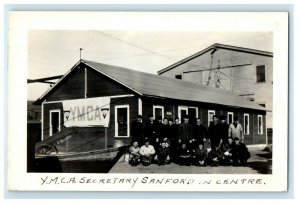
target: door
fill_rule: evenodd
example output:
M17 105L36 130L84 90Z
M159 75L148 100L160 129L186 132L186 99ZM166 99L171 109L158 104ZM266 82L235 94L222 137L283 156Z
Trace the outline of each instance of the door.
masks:
M198 113L196 108L188 108L188 113L189 121L191 124L195 124L196 120L197 116L198 118L197 113Z
M50 133L49 135L51 136L56 133L60 131L60 110L50 110L50 129L49 133Z
M188 108L187 107L179 106L178 109L178 114L179 120L182 124L183 123L183 119L187 114L188 116Z
M129 137L129 106L127 105L121 105L119 106L115 106L115 137Z

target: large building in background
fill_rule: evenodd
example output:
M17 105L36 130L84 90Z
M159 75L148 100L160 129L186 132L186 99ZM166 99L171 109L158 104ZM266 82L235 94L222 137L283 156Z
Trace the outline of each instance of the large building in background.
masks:
M213 44L205 49L178 62L159 71L158 74L164 76L192 82L199 84L212 86L233 92L238 95L247 99L266 108L267 112L267 128L272 128L272 111L273 89L273 53L264 51L220 44ZM232 115L227 119L231 122Z

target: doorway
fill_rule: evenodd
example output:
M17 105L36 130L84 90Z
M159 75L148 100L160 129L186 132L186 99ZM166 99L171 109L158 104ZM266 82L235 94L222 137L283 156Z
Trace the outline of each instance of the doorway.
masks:
M129 114L129 105L117 105L119 106L115 106L115 137L129 137L129 119L130 121Z
M56 133L60 131L61 126L60 125L60 110L50 110L50 122L49 126L50 126L49 136L51 136Z

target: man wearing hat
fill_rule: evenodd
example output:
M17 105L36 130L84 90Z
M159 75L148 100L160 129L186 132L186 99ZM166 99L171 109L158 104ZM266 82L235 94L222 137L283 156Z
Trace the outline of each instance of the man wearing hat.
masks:
M151 144L155 144L155 138L157 137L158 131L158 127L157 123L154 119L154 118L153 114L149 114L148 119L145 124L144 129L144 135L145 139L148 139Z
M221 124L220 125L219 120L218 116L214 115L213 118L213 122L210 123L208 130L208 137L210 140L212 150L215 146L218 150L220 148L222 143L221 140L221 133L222 135Z
M204 125L203 126L200 118L196 118L196 125L194 126L193 133L193 138L196 142L197 146L198 147L200 143L203 143L203 139L206 138L207 131Z
M231 125L230 123L229 129L229 133L228 131L229 135L227 136L232 136L234 138L240 138L238 139L242 142L244 142L244 136L243 129L242 125L238 122L238 117L236 116L234 116L234 121Z
M226 115L221 115L220 118L221 122L220 124L221 136L220 134L222 145L226 144L228 141L228 135L229 125L226 121Z
M142 120L142 116L140 115L138 115L136 120L132 123L131 129L132 143L134 142L138 142L138 143L140 147L144 139L143 126Z
M189 123L189 119L188 116L184 116L184 122L179 125L178 132L178 143L182 144L183 143L188 144L188 145L192 143L193 133L192 125Z

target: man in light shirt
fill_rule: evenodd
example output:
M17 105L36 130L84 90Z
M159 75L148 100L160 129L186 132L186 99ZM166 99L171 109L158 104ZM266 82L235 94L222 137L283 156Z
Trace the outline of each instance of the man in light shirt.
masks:
M150 141L146 140L144 145L140 148L139 153L141 156L141 163L145 166L147 166L151 164L155 153L155 150L153 146L149 144L149 142Z
M229 138L230 136L234 139L235 138L240 138L238 139L242 142L244 142L244 136L243 129L242 125L238 122L238 117L236 116L234 118L234 122L231 124L230 124L228 132L229 130Z

